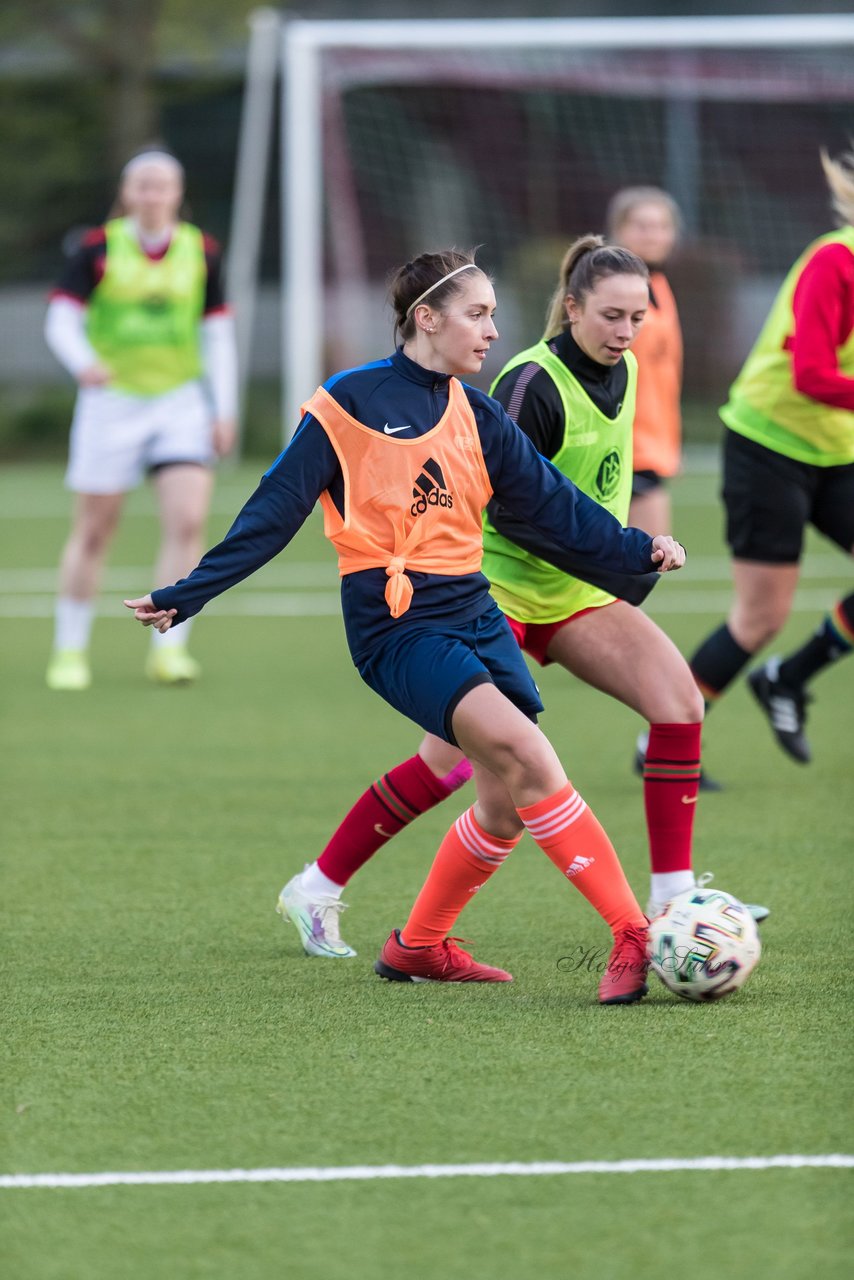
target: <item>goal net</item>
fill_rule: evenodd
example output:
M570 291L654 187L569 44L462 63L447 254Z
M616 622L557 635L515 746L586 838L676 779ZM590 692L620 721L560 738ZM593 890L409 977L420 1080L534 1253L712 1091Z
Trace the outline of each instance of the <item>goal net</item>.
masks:
M682 211L685 233L669 269L686 336L686 398L718 402L758 329L776 285L805 244L834 224L818 158L822 146L834 153L849 148L852 128L854 18L807 18L486 22L289 22L285 31L284 229L285 303L284 370L288 425L293 430L298 405L329 372L381 356L391 349L392 318L386 291L391 270L423 249L478 247L478 261L495 277L501 338L483 384L514 351L538 338L562 251L577 234L603 230L608 198L625 185L657 185L671 191Z

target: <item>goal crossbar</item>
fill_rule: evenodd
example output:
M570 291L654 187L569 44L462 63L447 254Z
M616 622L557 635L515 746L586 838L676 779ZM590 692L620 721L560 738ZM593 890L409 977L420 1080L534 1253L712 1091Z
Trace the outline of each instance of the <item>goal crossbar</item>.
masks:
M323 88L320 58L329 50L508 50L565 48L569 50L796 49L854 46L854 15L817 14L806 16L768 15L761 16L660 18L440 20L374 20L336 22L295 18L283 21L282 237L284 286L282 297L283 436L286 443L297 424L300 404L322 380L323 324L323 209L322 142Z

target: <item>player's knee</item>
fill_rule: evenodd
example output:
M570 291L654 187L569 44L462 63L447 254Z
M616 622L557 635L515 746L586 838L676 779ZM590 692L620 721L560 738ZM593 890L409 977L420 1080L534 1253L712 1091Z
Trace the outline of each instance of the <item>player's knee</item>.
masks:
M691 679L684 687L680 689L679 706L680 713L679 719L673 723L697 724L704 722L705 706L704 698L695 682Z
M183 513L171 518L164 527L165 536L178 543L185 544L193 544L202 537L204 525L204 519L191 513Z
M115 531L117 522L113 520L102 520L100 521L88 521L77 529L74 539L83 555L87 557L96 557L105 551Z
M552 771L555 759L553 750L546 739L539 732L501 744L497 753L500 775L511 792L536 786Z
M493 797L483 797L479 796L475 808L475 817L485 832L503 840L514 840L522 833L523 825L512 803L499 802Z

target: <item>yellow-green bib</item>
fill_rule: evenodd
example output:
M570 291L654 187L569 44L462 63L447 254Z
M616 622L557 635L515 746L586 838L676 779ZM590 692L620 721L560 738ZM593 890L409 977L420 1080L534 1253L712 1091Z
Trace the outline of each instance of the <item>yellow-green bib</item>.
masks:
M565 424L562 444L552 461L576 486L625 523L631 497L632 471L632 435L638 364L630 351L625 354L628 378L624 399L616 418L611 419L599 410L561 359L543 341L516 356L502 371L499 378L520 365L535 362L551 376L561 398ZM606 592L563 573L500 535L485 519L483 571L491 582L492 594L503 611L521 622L549 623L569 617L580 610L609 603L615 598Z
M163 258L154 262L141 249L129 218L107 222L105 272L88 301L86 325L87 334L97 354L113 375L112 387L139 396L156 396L199 377L202 371L199 325L204 306L206 271L202 232L192 225L179 223Z
M854 461L854 414L847 410L823 404L798 392L794 385L791 355L784 345L794 330L793 299L798 280L807 262L820 247L832 243L842 243L854 251L854 228L849 226L823 236L811 244L789 272L777 296L761 332L720 413L728 427L772 450L797 460L820 466L842 465ZM839 367L848 377L854 377L854 335L853 331L838 352Z

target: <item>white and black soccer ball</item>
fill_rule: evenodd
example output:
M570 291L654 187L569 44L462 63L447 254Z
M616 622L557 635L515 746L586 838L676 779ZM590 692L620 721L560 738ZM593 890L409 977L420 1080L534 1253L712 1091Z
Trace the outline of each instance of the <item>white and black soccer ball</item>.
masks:
M725 997L743 985L760 960L761 946L755 922L747 906L732 895L716 889L697 887L675 897L649 927L648 953L651 967L668 989L686 1000L698 1002L714 1001Z

